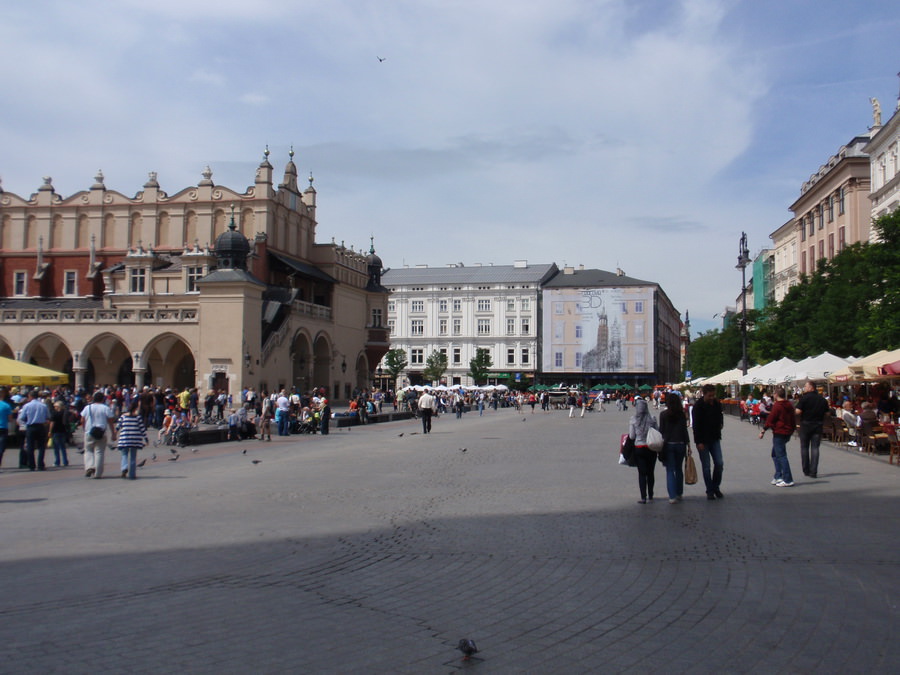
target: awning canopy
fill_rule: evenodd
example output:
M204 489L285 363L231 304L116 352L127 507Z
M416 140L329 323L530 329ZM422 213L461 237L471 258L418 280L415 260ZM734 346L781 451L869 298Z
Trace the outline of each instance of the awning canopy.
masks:
M66 374L12 359L0 357L0 385L9 386L55 386L69 383L69 378Z

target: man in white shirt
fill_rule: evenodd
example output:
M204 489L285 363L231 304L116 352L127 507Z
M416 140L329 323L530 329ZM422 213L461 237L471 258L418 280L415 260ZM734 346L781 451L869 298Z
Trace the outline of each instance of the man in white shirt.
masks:
M112 410L104 403L104 395L102 391L96 391L93 396L93 401L82 410L82 417L84 433L84 455L85 477L102 478L104 455L107 446L107 437L106 432L108 427L111 440L116 440L115 420Z
M289 414L290 403L285 391L282 389L276 401L276 420L278 428L278 436L289 436L290 420Z
M417 404L418 410L422 420L423 426L423 433L427 434L430 433L432 425L432 416L434 412L436 404L436 399L427 388L419 398Z

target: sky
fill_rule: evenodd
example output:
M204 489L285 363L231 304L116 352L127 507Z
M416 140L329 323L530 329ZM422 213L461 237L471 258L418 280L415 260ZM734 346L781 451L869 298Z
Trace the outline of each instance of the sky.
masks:
M368 250L371 236L385 266L531 262L625 271L629 276L658 282L681 314L689 310L694 334L720 325L714 316L736 301L741 283L736 264L741 233L746 231L752 256L772 243L768 236L788 220L802 183L846 143L872 126L871 96L880 99L886 122L895 108L900 87L900 4L893 0L553 0L253 0L0 1L0 60L5 64L0 112L0 178L3 190L28 197L48 175L62 197L90 187L99 168L108 188L134 197L152 170L170 195L197 182L208 164L216 183L242 192L251 185L267 144L279 183L291 148L301 177L313 174L318 195L317 240Z

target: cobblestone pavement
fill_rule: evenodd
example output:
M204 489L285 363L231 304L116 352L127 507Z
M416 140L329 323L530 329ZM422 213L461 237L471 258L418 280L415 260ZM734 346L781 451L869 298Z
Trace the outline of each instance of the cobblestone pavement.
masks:
M823 447L819 477L788 488L773 488L769 438L759 441L750 425L729 418L725 430L725 500L707 502L701 485L688 486L684 503L667 504L664 471L657 466L656 502L639 506L636 471L616 464L617 440L631 414L612 410L571 419L564 413L502 411L436 419L432 435L422 435L414 420L313 436L187 448L174 463L161 448L133 483L118 478L118 453L109 453L106 478L87 481L77 467L30 474L6 469L0 479L1 670L12 673L281 673L614 673L800 673L897 672L899 661L900 548L897 544L900 469L832 446ZM454 648L461 637L473 638L481 651L466 662ZM795 474L800 474L798 442L788 446Z

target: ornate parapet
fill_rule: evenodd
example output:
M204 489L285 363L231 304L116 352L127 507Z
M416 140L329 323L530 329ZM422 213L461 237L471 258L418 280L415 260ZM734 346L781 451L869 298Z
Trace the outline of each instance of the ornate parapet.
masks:
M161 323L165 324L190 323L198 323L198 309L189 309L5 309L0 312L0 319L5 324L50 323L54 324L65 323L69 324L88 323Z

